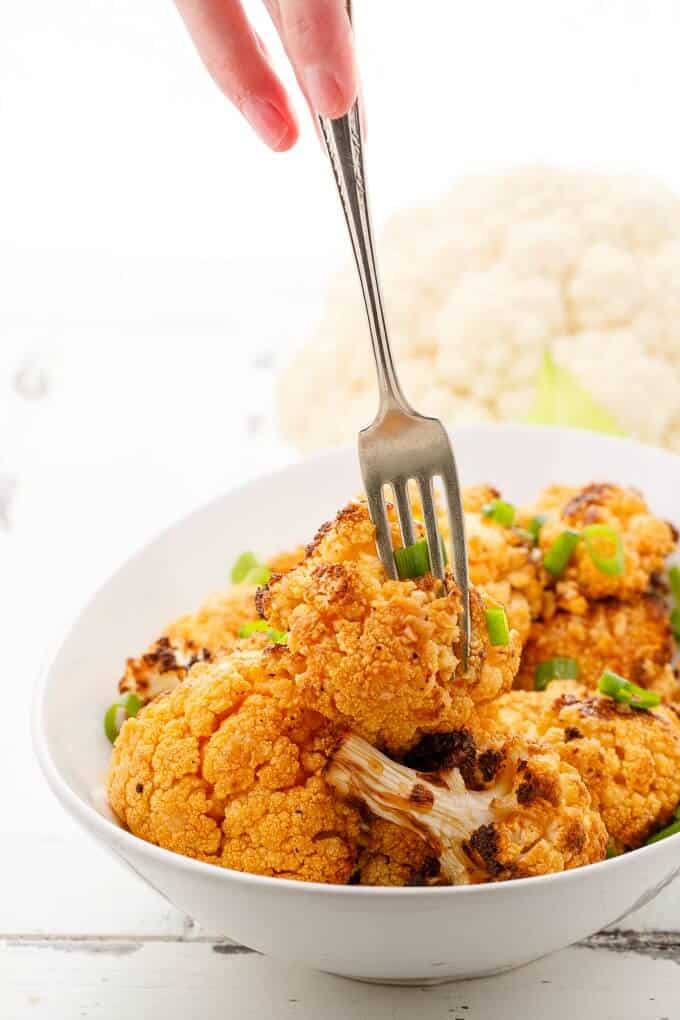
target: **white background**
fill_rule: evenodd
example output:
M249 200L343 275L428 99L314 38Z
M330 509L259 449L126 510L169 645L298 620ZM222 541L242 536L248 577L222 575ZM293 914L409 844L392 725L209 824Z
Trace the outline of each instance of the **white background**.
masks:
M170 0L33 0L0 8L0 618L3 630L4 731L0 743L0 934L19 941L135 935L160 940L187 936L187 922L88 844L53 804L31 760L27 718L32 679L46 645L70 611L129 550L192 503L294 455L277 437L271 394L274 375L292 347L305 340L319 310L324 282L346 253L344 230L328 169L308 123L298 148L285 156L265 151L208 79L187 40ZM537 161L648 172L680 187L677 115L680 86L680 12L673 0L515 0L419 0L356 0L369 130L369 172L377 223L399 207L434 195L465 171ZM96 1016L116 1015L91 988L86 964L69 956L69 974L77 995L62 1014L49 1003L54 970L0 943L7 1016L72 1017L86 1000ZM677 891L637 921L649 927L680 928ZM609 969L611 985L593 979L592 992L606 1005L627 972ZM171 987L174 964L154 958L160 988ZM678 981L677 965L656 964L655 981ZM352 1000L357 1015L377 1015L377 1000ZM263 11L252 3L253 16L270 42L274 39ZM644 979L652 981L652 954L646 954ZM286 982L275 969L272 988Z

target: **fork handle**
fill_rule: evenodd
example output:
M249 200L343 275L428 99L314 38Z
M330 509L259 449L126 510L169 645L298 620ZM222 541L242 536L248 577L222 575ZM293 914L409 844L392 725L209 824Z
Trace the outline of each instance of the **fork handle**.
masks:
M358 271L367 315L378 380L380 405L379 417L392 407L397 406L406 410L411 409L402 392L396 372L389 341L377 269L365 177L361 123L357 101L346 115L336 119L319 117L320 127L333 170L340 199L347 225ZM351 0L348 1L348 13L351 18Z

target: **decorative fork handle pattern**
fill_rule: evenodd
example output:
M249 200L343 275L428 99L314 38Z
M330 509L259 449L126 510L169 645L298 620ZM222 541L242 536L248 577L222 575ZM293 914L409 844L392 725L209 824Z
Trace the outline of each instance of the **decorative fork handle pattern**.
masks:
M322 134L332 166L351 241L363 293L377 373L380 403L379 416L391 407L398 406L406 410L411 409L402 392L397 376L391 352L378 276L364 170L362 135L358 103L356 102L348 114L335 120L319 117Z

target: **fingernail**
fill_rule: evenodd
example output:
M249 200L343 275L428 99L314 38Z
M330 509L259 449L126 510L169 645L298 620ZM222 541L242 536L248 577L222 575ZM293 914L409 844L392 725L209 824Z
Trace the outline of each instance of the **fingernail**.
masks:
M289 124L275 106L269 101L252 96L244 99L241 105L241 112L264 142L274 149L279 149L289 133Z
M344 107L343 92L336 76L322 66L312 65L303 69L303 78L310 102L316 111L322 115L332 118L340 115Z

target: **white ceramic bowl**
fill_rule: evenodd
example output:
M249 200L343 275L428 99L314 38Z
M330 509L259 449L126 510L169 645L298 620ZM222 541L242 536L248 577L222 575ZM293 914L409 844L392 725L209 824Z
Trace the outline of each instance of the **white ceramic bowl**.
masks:
M272 956L347 976L394 982L426 982L485 975L515 967L572 943L620 919L652 898L680 871L680 835L610 861L560 874L478 887L392 889L326 886L248 875L196 862L146 843L118 827L102 802L101 785L110 750L100 723L126 656L147 644L172 617L198 604L207 593L224 585L229 563L246 547L268 554L305 540L360 488L355 451L341 450L302 463L223 496L177 523L126 563L93 597L67 634L39 683L33 725L37 752L48 782L63 805L92 835L128 863L140 877L201 924ZM469 427L453 432L463 483L491 481L514 501L528 499L545 483L611 480L641 487L656 512L669 519L680 520L680 458L628 441L574 431L514 427Z

